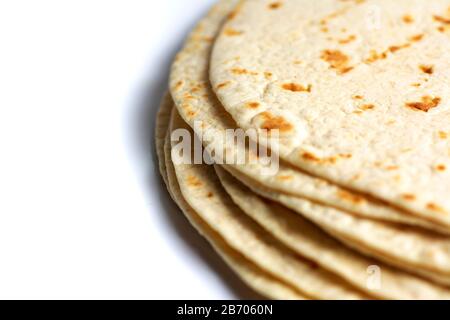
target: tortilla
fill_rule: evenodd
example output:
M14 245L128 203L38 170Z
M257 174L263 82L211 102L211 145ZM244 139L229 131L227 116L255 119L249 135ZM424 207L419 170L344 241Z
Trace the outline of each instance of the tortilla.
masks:
M280 156L294 166L335 183L376 197L433 222L450 227L450 84L450 5L448 0L352 0L346 1L324 0L250 0L241 2L239 8L226 23L217 39L211 61L210 77L214 90L222 104L242 129L255 128L261 132L279 130L281 135L279 150Z
M234 4L238 1L220 1L204 20L202 20L190 36L184 48L177 56L172 67L170 83L172 96L173 96L178 110L183 119L193 128L197 120L204 126L204 142L217 149L228 150L232 152L248 152L239 149L240 146L225 145L225 129L236 128L236 124L220 104L209 85L208 72L209 57L212 47L212 42L222 23L227 17L233 16ZM237 164L230 164L231 167L248 176L265 186L281 192L291 193L321 203L354 213L365 217L419 226L444 233L449 233L450 229L440 227L434 224L415 217L405 212L400 211L381 202L343 188L295 169L281 162L279 171L271 175L263 175L264 167L258 163L241 165Z
M262 229L235 205L221 185L212 167L204 164L199 165L189 164L177 164L173 163L178 183L183 197L192 209L213 229L222 236L226 243L262 269L292 286L302 294L314 299L367 299L370 297L355 289L341 279L313 263L299 256L284 246ZM172 133L175 129L188 129L176 111L172 113L171 128ZM172 150L177 143L172 141Z
M323 232L314 225L292 211L275 202L269 201L259 197L230 174L219 166L215 166L217 174L222 184L235 203L247 214L282 243L299 254L341 277L362 291L381 299L411 300L416 299L422 300L427 299L450 299L450 290L441 287L430 283L404 272L397 270L372 259L367 258L347 248ZM382 278L380 285L376 290L368 286L368 270L371 266L376 266L381 270Z
M169 140L167 140L167 153L168 157L166 166L165 152L164 149L171 112L173 108L173 102L170 95L166 95L163 101L158 114L156 124L156 150L160 166L160 172L166 184L173 199L183 211L192 224L210 243L218 253L236 274L251 288L260 294L272 299L287 300L304 300L306 298L291 287L274 278L257 267L237 252L231 249L218 234L213 231L188 205L183 199L176 181L176 177L170 159L170 147Z

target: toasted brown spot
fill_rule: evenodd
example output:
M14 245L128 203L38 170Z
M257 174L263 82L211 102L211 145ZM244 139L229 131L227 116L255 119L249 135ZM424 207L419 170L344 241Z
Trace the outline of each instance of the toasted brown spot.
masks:
M253 72L242 68L235 68L231 69L231 71L233 74L240 75L258 75L258 73L257 72Z
M292 180L293 178L292 176L286 175L282 175L284 176L279 176L278 175L277 180L284 181Z
M427 74L431 74L430 75L434 73L434 66L430 65L420 65L419 67L421 71Z
M437 107L440 103L442 99L438 97L434 98L429 96L424 96L421 102L412 102L406 103L406 106L412 109L427 112L432 109Z
M361 95L354 95L353 94L352 99L358 100L362 100L365 98Z
M394 171L399 170L399 167L397 166L390 166L386 167L386 170L390 171Z
M350 36L344 39L339 40L338 42L341 44L347 44L352 42L356 40L356 36L354 35L350 35Z
M175 89L178 90L182 87L183 83L183 81L178 81L175 86Z
M188 111L187 114L188 117L191 118L195 117L197 113L193 111Z
M439 137L442 139L446 139L448 138L448 134L446 132L442 131L439 132Z
M247 108L253 109L257 109L260 105L260 103L256 102L249 102L246 104Z
M280 2L274 2L270 4L269 5L269 9L275 10L280 8L282 5L282 3Z
M294 83L287 83L282 85L282 88L289 91L296 92L311 92L312 88L312 85L309 85L306 87L302 85Z
M364 111L367 111L375 109L375 105L371 104L367 104L360 106L358 110L357 110L352 113L360 115L364 113Z
M207 195L207 198L213 198L214 196L215 195L211 192L210 191Z
M339 70L337 71L342 74L350 71L354 68L348 66L350 60L348 56L338 50L324 50L322 53L321 57L324 61L328 62L331 68Z
M412 83L411 86L415 87L419 87L422 85L419 83Z
M349 9L350 8L342 8L334 12L329 14L325 19L334 19L345 14Z
M239 10L234 10L228 15L227 19L230 20L231 20L235 19L239 12Z
M228 36L238 36L243 34L243 31L239 31L231 28L228 28L224 30L224 34Z
M335 157L331 157L323 159L322 158L322 163L328 163L332 164L336 163L338 159Z
M326 50L322 52L322 54L321 58L329 63L331 68L339 70L337 71L342 74L350 71L354 68L348 66L349 61L349 57L340 51L338 50Z
M189 176L187 179L187 184L192 187L199 187L203 185L201 181L197 178L194 176Z
M412 201L416 200L416 196L412 194L405 194L402 196L404 200L408 201Z
M437 15L433 16L434 20L441 23L446 24L450 24L450 19L448 18L447 18L440 16Z
M224 88L230 84L230 81L225 81L227 82L220 83L217 87L217 89L221 89Z
M353 67L349 67L341 69L339 71L340 74L345 74L353 70L355 68Z
M192 95L188 93L185 93L183 96L183 98L187 100L192 100L196 98Z
M427 203L427 209L440 213L442 213L446 214L445 210L443 209L439 206L433 203L429 203L428 205Z
M436 170L441 172L446 171L446 166L442 164L441 164L437 166L436 165Z
M400 50L407 48L411 46L410 44L402 44L404 45L393 46L389 47L389 50L391 53L395 53L399 51Z
M444 33L446 30L447 29L443 26L439 26L437 29L439 32Z
M274 75L270 72L265 72L264 75L266 79L269 79Z
M327 158L320 158L313 154L309 152L305 152L301 154L301 155L304 160L312 162L317 162L323 164L332 164L336 163L339 159L349 159L353 157L351 154L340 154L336 156L332 156Z
M337 193L337 196L343 200L350 202L354 204L360 204L365 201L364 200L361 196L356 195L346 191L344 191L342 190Z
M371 104L365 104L367 105L363 105L359 108L362 110L366 110L364 111L371 110L375 109L375 105Z
M416 42L420 41L424 38L424 34L418 34L416 35L415 35L409 38L410 40L411 41Z
M402 19L405 23L410 24L414 22L414 18L410 15L406 15L402 17Z
M302 154L303 159L304 159L308 161L320 162L322 160L313 154L308 152L306 152Z
M322 27L321 30L323 33L328 33L329 32L329 28L327 27Z
M261 115L264 120L263 124L261 125L261 129L264 129L270 131L274 130L278 130L281 132L287 132L293 130L294 126L281 116L274 116L270 113L269 112L265 112L261 114Z
M367 63L371 63L375 62L379 60L386 59L387 57L387 53L383 52L384 53L378 53L377 51L373 50L371 50L370 55L365 61Z

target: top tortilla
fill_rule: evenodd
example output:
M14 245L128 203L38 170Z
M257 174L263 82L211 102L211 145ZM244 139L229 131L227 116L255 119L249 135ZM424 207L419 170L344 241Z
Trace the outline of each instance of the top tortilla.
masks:
M367 193L422 216L426 219L449 225L450 221L450 95L450 0L350 0L346 1L326 0L286 0L280 1L248 0L242 2L237 10L224 26L216 42L211 62L210 78L218 98L241 128L280 129L280 156L293 165L341 185Z
M195 121L201 122L205 132L204 140L208 145L230 151L242 152L238 146L224 145L226 129L237 127L235 122L223 108L210 87L208 75L209 59L213 44L213 40L219 31L223 21L233 16L232 12L237 1L223 1L219 2L199 24L191 34L182 51L178 54L172 67L170 83L172 95L180 114L187 123L195 130ZM387 221L424 227L433 230L437 230L443 233L449 233L446 226L439 226L434 223L420 219L375 200L350 191L324 180L295 169L283 162L282 162L278 171L271 175L263 174L265 168L260 163L250 164L230 164L233 168L257 181L267 187L282 192L292 194L335 207L366 217Z

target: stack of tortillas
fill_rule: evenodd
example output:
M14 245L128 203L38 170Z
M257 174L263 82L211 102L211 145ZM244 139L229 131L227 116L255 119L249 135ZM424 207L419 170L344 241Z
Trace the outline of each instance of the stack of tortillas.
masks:
M157 126L157 145L161 171L174 199L192 223L244 282L264 296L279 299L450 299L450 0L221 0L197 26L174 61L171 73L170 92L162 103ZM257 161L207 163L183 149L185 162L172 160L179 157L182 132L195 133L212 160L215 154L243 154ZM277 169L270 172L247 145L238 145L224 138L230 130L242 129L255 132L254 139L261 149L269 148L280 159Z

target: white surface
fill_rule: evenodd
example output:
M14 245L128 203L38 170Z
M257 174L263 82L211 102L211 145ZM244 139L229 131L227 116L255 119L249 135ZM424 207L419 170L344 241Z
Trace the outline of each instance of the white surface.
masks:
M153 153L153 125L155 112L166 84L170 61L188 31L213 1L197 0L154 1L150 0L0 0L0 298L56 298L195 299L246 298L251 296L188 224L168 199L157 171Z

